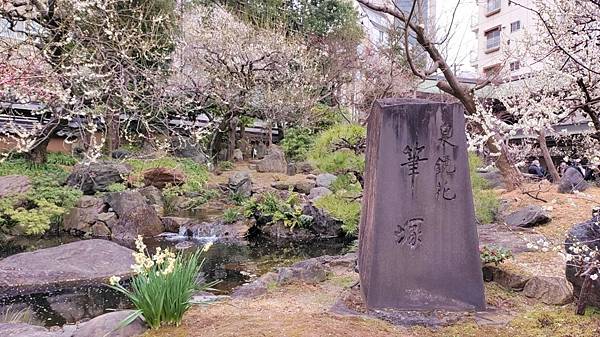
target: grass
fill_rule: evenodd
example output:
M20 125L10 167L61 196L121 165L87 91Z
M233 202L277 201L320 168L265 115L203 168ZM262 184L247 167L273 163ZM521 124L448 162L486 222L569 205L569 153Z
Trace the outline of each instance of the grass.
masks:
M21 309L16 309L10 304L3 313L0 313L0 323L25 323L30 324L33 320L33 316L31 312L28 307Z

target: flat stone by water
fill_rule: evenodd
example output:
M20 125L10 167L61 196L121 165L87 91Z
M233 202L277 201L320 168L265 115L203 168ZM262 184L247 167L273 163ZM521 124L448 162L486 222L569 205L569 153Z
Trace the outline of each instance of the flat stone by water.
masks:
M108 278L114 275L126 278L132 275L130 267L134 262L132 254L132 250L110 241L95 239L74 242L55 247L13 255L0 261L0 299L5 298L36 293L41 293L87 285L95 285L107 282Z

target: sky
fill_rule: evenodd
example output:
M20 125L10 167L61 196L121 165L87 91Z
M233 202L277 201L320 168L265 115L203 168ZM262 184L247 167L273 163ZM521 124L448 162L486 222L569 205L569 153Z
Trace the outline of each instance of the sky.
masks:
M451 27L449 39L447 44L447 49L444 51L447 56L447 60L450 65L456 64L457 69L468 72L475 72L476 70L470 65L470 52L476 53L476 34L472 32L471 27L472 17L477 11L477 0L436 0L436 13L439 38L443 38L449 27ZM454 21L451 26L452 13L457 7Z

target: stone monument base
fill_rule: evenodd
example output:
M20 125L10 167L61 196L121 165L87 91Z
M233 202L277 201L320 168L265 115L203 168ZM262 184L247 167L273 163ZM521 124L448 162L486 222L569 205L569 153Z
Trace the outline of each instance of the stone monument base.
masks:
M479 325L493 325L497 322L499 326L508 322L506 321L496 322L494 317L498 316L491 307L484 312L468 312L437 310L400 310L396 309L374 310L368 310L361 295L360 289L357 287L344 291L330 310L332 313L344 316L349 316L381 319L394 325L406 327L417 326L436 328L453 325L459 323L470 321L474 321Z

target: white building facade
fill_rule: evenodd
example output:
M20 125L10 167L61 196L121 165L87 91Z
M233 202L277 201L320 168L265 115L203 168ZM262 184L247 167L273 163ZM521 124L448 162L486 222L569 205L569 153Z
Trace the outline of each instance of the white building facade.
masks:
M526 51L526 32L536 32L538 22L534 12L528 9L534 6L533 1L529 0L478 0L476 12L472 21L472 30L477 34L477 40L475 56L471 61L480 76L486 78L492 77L502 72L503 77L517 78L526 74L531 71L532 62L523 51Z

